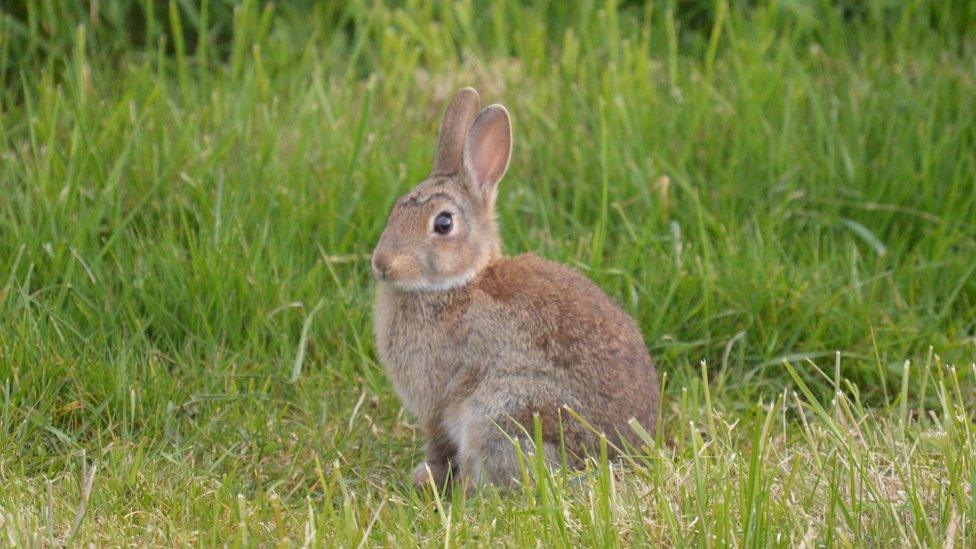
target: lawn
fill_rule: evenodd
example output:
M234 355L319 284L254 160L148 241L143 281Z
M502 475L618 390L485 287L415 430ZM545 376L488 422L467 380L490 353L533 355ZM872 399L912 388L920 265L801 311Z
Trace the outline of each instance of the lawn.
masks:
M954 1L639 2L348 2L64 2L5 2L0 13L0 545L462 545L871 546L976 545L976 4ZM526 483L518 489L436 494L414 491L408 473L422 454L423 432L402 409L375 356L369 257L394 199L428 175L440 116L453 91L466 84L510 109L514 124L514 156L499 193L500 220L507 253L532 252L570 265L589 276L636 318L665 382L657 431L615 463L595 455L587 471L547 471L526 459Z

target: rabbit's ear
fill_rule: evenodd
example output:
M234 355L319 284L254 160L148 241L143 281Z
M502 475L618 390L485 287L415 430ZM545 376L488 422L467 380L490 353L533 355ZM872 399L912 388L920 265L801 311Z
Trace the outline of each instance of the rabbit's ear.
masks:
M476 195L483 198L489 207L493 206L499 180L503 177L508 168L512 147L512 134L510 117L506 108L499 104L493 104L481 111L468 131L464 146L463 165L466 170Z
M457 92L447 109L439 132L437 146L431 175L448 175L456 173L461 166L464 142L467 132L478 112L480 105L479 94L472 87L464 87Z

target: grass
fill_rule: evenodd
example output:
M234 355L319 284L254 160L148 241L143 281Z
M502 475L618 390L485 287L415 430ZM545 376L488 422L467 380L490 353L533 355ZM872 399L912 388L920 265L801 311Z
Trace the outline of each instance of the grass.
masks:
M40 1L18 4L0 18L0 545L119 544L537 545L813 546L972 545L976 536L974 404L976 400L976 12L967 2L841 3L801 0L743 7L722 2L634 3L497 2L484 9L472 2L396 5L360 0L344 6L207 2L131 3L108 0L90 6ZM374 355L368 256L394 199L426 175L444 102L461 85L475 85L486 101L504 102L514 114L516 152L500 193L500 217L508 253L535 252L582 269L637 319L667 381L658 432L619 465L596 458L587 474L544 473L518 491L428 496L409 488L408 471L421 454L422 434L401 408Z

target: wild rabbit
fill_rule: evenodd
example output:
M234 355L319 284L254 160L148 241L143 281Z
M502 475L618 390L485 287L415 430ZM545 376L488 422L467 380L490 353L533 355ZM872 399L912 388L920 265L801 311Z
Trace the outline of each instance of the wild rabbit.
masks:
M636 442L628 421L633 418L653 433L658 404L658 376L635 322L591 281L565 266L530 255L503 257L495 212L498 184L508 168L512 145L511 120L505 107L494 103L479 112L479 96L473 88L459 90L446 110L430 176L396 201L372 258L373 275L379 281L375 309L375 337L379 356L404 405L425 427L428 439L426 459L414 469L413 481L417 486L428 484L428 468L436 485L458 477L469 487L481 483L510 484L520 477L514 440L531 450L534 414L540 415L545 458L559 463L561 443L574 464L598 448L599 437L563 410L570 407L617 446L623 440Z

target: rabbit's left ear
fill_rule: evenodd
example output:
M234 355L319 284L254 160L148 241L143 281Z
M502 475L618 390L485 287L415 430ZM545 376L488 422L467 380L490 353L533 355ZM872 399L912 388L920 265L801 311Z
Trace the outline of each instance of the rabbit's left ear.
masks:
M439 133L434 162L431 175L448 175L456 173L460 167L462 160L462 151L467 132L478 112L480 101L478 93L472 88L466 87L458 91L445 111L444 118Z
M473 191L479 197L483 199L488 207L493 206L497 192L497 184L507 171L512 151L512 132L510 116L506 108L499 104L493 104L482 110L474 121L468 132L465 140L462 164L466 171Z

